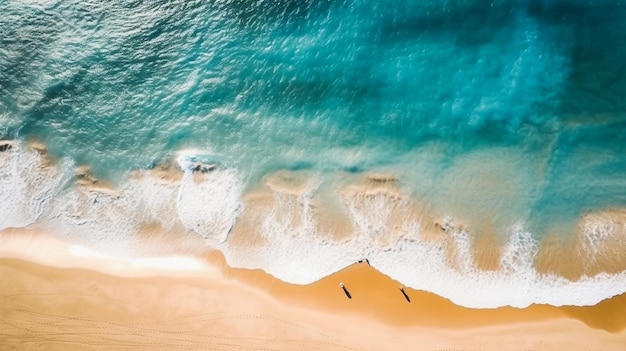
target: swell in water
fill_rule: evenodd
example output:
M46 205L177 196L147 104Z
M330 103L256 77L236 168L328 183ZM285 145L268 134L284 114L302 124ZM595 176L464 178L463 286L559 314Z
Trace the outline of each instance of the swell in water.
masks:
M180 152L175 160L148 169L129 172L117 186L105 185L69 159L52 160L41 145L28 146L18 141L4 141L0 154L0 201L4 209L0 228L37 228L59 237L80 242L119 257L138 257L158 254L199 253L212 247L223 252L229 265L236 267L260 268L284 281L297 284L311 283L366 257L373 267L408 286L438 294L466 307L489 308L508 305L521 308L536 303L556 305L590 305L626 291L626 260L623 256L626 233L626 211L616 210L588 214L579 220L576 232L571 233L572 243L556 247L549 241L539 239L521 222L512 225L509 232L496 234L501 240L495 243L476 241L481 233L457 221L452 213L433 213L406 194L394 176L378 174L324 175L307 172L279 171L267 175L261 183L248 190L238 170L216 162L212 155L195 151ZM541 256L558 257L552 265L542 262Z

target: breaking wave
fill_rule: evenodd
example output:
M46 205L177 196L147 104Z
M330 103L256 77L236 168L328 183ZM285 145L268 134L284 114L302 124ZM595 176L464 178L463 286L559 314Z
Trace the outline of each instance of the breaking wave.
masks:
M590 305L626 291L626 260L623 256L626 233L626 212L615 211L592 214L579 219L578 232L571 234L578 244L555 248L533 234L520 222L511 226L509 232L499 234L500 241L484 250L473 229L454 219L454 213L435 214L405 193L394 176L380 174L352 174L350 178L297 171L280 171L267 174L259 184L246 188L241 173L206 153L185 150L176 158L148 169L129 172L119 184L112 186L95 178L84 168L67 159L52 160L41 146L29 146L17 141L0 142L0 200L4 208L0 230L11 227L38 228L55 235L74 240L121 257L142 257L142 242L161 247L160 252L169 253L191 245L196 252L215 248L223 252L229 264L235 267L260 268L282 280L297 284L310 283L363 259L382 272L410 287L436 293L464 306L476 308L492 308L505 305L524 307L534 303L557 305ZM550 252L572 258L578 265L569 261L557 262L564 271L578 270L571 274L561 274L556 267L541 267L540 257ZM481 263L487 249L496 252L493 266L488 267Z

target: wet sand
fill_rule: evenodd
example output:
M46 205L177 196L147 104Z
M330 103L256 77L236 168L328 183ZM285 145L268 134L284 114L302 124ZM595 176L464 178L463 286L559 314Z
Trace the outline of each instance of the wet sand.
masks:
M231 269L218 252L209 253L198 260L162 260L114 261L32 232L22 230L0 234L0 350L136 349L261 350L443 350L622 350L626 342L626 295L618 296L591 307L571 307L533 306L524 309L504 308L484 310L462 308L436 295L405 288L410 304L403 296L397 283L364 263L358 263L310 285L300 286L285 283L259 270ZM339 285L343 283L353 298L348 299Z

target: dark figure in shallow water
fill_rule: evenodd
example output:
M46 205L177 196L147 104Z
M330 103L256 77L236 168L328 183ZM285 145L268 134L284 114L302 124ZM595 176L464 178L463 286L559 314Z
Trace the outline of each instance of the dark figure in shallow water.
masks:
M407 294L402 286L399 287L399 288L401 292L407 301L408 302L410 303L411 302L410 298Z
M342 283L341 281L340 286L343 290L347 297L350 299L352 298L350 293L349 292L346 288L343 282Z

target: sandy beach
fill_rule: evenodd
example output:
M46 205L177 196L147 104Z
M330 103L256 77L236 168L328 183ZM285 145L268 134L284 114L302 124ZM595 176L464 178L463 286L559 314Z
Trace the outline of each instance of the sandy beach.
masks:
M205 257L115 261L32 231L21 230L2 232L0 250L0 325L0 350L94 350L117 349L252 350L486 350L622 350L626 342L626 295L618 296L591 307L558 307L534 305L524 309L502 308L487 310L469 309L457 306L445 299L429 293L405 288L409 301L402 295L398 284L365 263L358 263L310 285L302 286L287 284L261 271L229 268L219 252L208 253ZM341 281L353 298L348 299L339 286Z
M626 351L626 113L624 59L626 52L626 1L532 0L395 1L305 0L263 1L162 1L0 0L0 231L0 350L227 350Z

